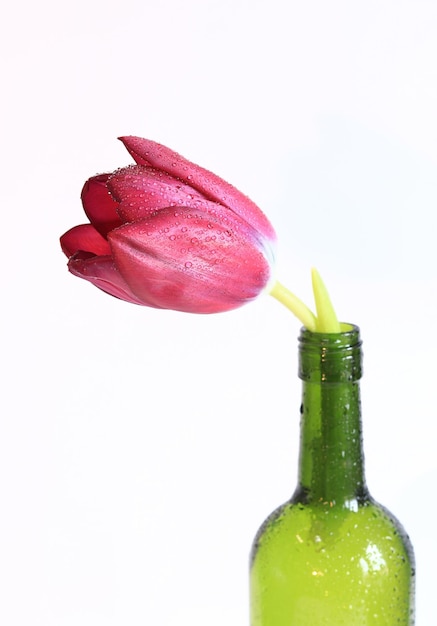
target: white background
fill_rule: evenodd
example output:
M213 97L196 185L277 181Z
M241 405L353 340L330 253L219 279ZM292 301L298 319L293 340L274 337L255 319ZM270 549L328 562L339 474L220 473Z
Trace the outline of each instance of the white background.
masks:
M1 58L2 67L1 126L2 410L0 431L0 623L6 626L247 625L248 621L247 565L251 539L267 513L290 496L296 481L300 384L296 374L298 321L268 295L233 313L201 317L138 307L115 300L69 274L57 240L66 229L84 221L79 196L85 178L132 162L116 136L132 133L160 141L232 182L261 206L279 232L278 277L311 305L310 266L319 267L342 319L361 326L365 350L363 410L368 483L373 494L400 517L415 544L418 565L417 626L435 625L436 503L437 466L435 448L436 388L437 6L434 0L302 1L290 0L135 0L62 3L44 0L9 4L2 15Z

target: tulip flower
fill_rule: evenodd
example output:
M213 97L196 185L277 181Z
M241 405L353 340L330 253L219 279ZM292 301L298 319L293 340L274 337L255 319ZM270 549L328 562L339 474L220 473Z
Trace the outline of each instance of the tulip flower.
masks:
M276 280L272 280L273 255L276 239L274 230L267 218L252 201L223 179L191 162L164 146L149 140L130 136L120 138L137 164L92 177L84 185L81 196L84 209L89 222L72 228L61 237L61 246L68 259L68 268L72 274L87 280L110 295L138 305L196 313L215 313L234 309L254 299L263 291L267 291L290 310L312 332L340 332L340 326L325 286L316 270L311 273L317 316L296 296Z
M276 239L273 227L259 208L238 190L214 174L192 163L168 148L152 141L135 137L121 137L122 142L137 163L116 171L91 177L84 185L81 198L89 223L74 227L61 237L62 249L69 259L68 268L72 274L87 280L110 295L135 304L194 313L215 313L234 309L254 299L265 289L272 277L273 253Z

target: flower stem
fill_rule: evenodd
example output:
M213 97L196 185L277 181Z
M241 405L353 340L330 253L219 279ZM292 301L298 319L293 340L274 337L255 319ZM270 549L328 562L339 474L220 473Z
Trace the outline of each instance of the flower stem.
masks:
M280 283L276 281L270 291L270 294L290 310L302 323L307 329L313 332L317 332L317 320L315 316L312 312L299 298Z
M341 329L334 309L327 290L318 272L315 268L312 268L312 283L317 315L316 326L317 332L332 333L339 333Z
M339 322L332 304L327 290L317 270L313 267L312 272L312 284L316 308L317 318L312 312L296 295L291 292L278 281L274 283L269 293L290 310L303 324L306 328L312 332L327 333L338 333L342 331L342 326Z

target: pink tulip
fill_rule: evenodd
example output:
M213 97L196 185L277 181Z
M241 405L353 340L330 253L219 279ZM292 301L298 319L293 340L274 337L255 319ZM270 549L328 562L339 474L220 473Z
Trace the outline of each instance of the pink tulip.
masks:
M61 246L67 257L70 272L89 281L107 293L135 304L195 313L214 313L234 309L256 298L265 288L271 277L275 233L269 221L255 204L235 188L214 174L194 164L160 144L136 137L122 137L121 141L137 163L110 174L95 175L85 183L81 196L85 212L90 223L74 227L61 237Z

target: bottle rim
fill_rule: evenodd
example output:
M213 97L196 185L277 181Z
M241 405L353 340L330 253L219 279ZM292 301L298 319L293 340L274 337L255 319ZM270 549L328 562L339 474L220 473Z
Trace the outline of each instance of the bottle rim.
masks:
M362 353L359 327L353 324L341 323L342 333L316 333L302 327L299 339L299 376L303 381L328 383L349 382L359 380L362 375Z

